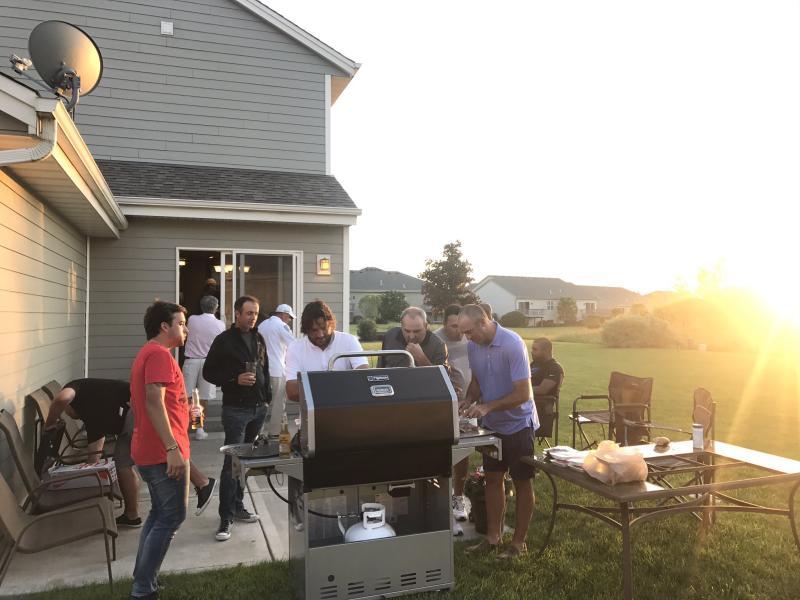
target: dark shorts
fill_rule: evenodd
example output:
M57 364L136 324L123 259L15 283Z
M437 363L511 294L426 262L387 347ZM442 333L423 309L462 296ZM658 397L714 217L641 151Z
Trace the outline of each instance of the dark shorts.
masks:
M528 480L534 477L535 471L533 466L523 463L520 459L524 457L529 457L533 455L533 430L529 426L517 432L509 435L495 433L502 441L502 460L499 461L485 454L483 456L483 467L486 472L508 472L513 480Z
M131 454L131 442L134 425L133 410L129 409L126 414L122 430L119 435L115 443L113 456L116 468L128 468L132 467L134 463Z

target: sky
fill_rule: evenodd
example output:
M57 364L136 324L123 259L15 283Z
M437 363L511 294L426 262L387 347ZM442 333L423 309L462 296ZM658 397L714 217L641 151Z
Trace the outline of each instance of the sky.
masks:
M445 243L460 239L476 279L492 274L557 277L579 284L623 286L641 292L674 289L679 282L692 283L701 269L721 269L724 283L763 291L774 304L800 312L800 2L724 0L519 2L316 0L267 0L266 4L363 66L332 108L332 171L364 213L350 232L352 269L372 266L419 275L427 258L439 258Z

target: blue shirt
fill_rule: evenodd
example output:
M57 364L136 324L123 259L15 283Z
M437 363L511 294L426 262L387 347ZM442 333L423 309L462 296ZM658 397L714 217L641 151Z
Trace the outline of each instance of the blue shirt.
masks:
M470 341L468 345L468 357L473 376L478 380L484 403L489 404L506 396L512 392L514 382L525 380L529 382L531 375L528 354L524 341L519 335L497 324L494 338L489 345L483 346ZM532 427L535 431L539 426L539 420L531 397L525 403L512 409L489 412L482 420L482 425L505 436L515 433L526 427Z

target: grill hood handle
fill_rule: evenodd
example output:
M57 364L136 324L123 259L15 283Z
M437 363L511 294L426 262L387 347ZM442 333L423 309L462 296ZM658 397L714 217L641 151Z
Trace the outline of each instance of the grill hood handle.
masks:
M403 355L407 357L409 361L409 367L416 367L413 356L407 350L381 350L379 351L369 351L353 352L337 354L331 357L328 363L328 371L332 371L334 363L340 358L353 357L384 356L391 355Z

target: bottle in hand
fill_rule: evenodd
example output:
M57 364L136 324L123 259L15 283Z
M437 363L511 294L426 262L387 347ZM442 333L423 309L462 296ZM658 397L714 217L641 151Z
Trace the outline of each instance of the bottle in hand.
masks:
M204 426L204 416L202 408L200 404L198 391L195 389L192 394L192 399L191 404L190 415L191 429L195 430Z
M291 454L291 435L289 431L287 415L284 413L281 423L281 428L278 439L279 445L279 457L289 457Z

